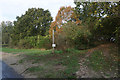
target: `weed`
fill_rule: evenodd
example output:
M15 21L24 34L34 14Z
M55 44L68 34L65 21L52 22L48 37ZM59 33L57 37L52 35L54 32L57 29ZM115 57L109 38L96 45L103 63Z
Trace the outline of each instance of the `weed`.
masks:
M22 63L26 60L22 59L18 61L20 62L18 63Z
M44 68L39 66L34 66L36 67L32 67L27 70L30 72L37 72L43 70L44 70Z
M99 70L105 71L103 70L108 70L109 66L110 67L108 62L106 61L105 56L104 57L101 51L94 51L91 55L86 61L85 63L94 70L97 71L101 71Z

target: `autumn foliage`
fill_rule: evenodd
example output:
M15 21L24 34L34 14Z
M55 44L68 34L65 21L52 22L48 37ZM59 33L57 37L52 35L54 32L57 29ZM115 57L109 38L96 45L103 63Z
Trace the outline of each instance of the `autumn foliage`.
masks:
M74 11L74 10L75 9L70 6L66 7L61 7L58 12L54 22L51 23L49 33L52 37L52 31L53 29L57 32L54 34L56 35L62 31L62 28L63 24L67 23L69 21L75 22L76 24L80 24L81 22Z

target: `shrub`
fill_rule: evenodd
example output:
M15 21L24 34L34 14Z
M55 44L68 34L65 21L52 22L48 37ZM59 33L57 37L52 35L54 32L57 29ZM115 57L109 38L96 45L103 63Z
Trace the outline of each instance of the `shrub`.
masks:
M87 26L79 25L74 24L76 23L69 22L68 23L63 25L62 28L62 32L58 34L57 33L56 39L57 49L61 49L74 48L81 49L85 49L90 47L91 39L92 35L89 30Z
M23 48L27 49L28 48L32 48L32 45L30 44L29 43L26 39L20 39L17 46L19 47L17 48Z
M25 37L24 39L20 39L18 43L18 47L21 48L45 48L46 49L51 48L49 37L50 36L43 36L39 35L37 36Z
M28 47L32 48L30 47L35 48L36 47L37 37L38 36L33 36L29 37L25 37L24 40L26 40L26 42L27 42L31 45Z
M51 48L51 44L50 41L48 34L47 36L42 36L38 35L37 38L37 43L36 44L37 48L43 48L47 49Z

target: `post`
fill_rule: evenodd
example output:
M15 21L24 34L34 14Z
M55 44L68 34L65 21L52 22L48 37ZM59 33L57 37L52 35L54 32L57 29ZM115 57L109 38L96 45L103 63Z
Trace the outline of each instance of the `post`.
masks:
M53 45L54 43L54 28L53 30ZM54 53L54 45L53 48L53 52L51 53Z

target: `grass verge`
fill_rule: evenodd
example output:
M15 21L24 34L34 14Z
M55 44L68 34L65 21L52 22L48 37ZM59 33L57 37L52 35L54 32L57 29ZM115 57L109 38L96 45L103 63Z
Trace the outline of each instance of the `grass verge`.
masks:
M51 53L51 50L46 50L34 49L15 49L9 48L5 47L7 48L3 47L2 48L2 52L11 53L15 54L20 53L24 53L30 55L34 54L34 55L39 53L40 54L47 54Z

